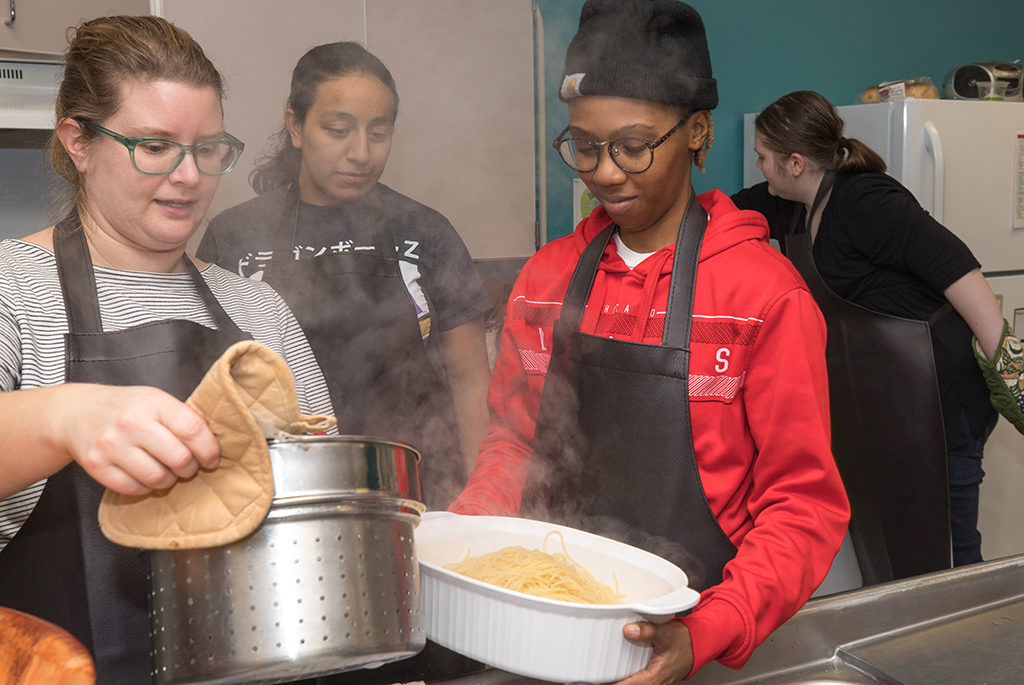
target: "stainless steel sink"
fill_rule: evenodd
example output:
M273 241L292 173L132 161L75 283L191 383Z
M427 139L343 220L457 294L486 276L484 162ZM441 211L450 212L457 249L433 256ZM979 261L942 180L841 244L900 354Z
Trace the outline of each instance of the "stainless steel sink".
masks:
M700 685L808 683L813 682L910 685L1024 683L1024 555L814 599L761 645L743 669L733 670L712 663L687 682Z

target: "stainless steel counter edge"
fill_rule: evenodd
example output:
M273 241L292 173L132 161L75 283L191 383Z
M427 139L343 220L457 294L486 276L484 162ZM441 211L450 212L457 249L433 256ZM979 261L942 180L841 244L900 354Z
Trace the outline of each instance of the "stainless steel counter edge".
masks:
M835 661L844 659L841 649L902 634L925 625L954 620L959 616L968 615L1024 597L1024 554L1003 559L892 582L812 600L759 647L745 666L737 671L714 663L707 666L688 682L700 685L726 685L771 681L786 682L785 673L805 672L817 665L823 672L835 670ZM868 673L862 682L887 682L881 675Z

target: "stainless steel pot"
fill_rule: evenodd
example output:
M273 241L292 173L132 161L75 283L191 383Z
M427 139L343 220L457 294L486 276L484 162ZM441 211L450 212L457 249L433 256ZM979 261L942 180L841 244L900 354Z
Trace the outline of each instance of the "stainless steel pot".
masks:
M271 683L376 665L414 655L423 648L426 640L419 607L419 578L413 534L422 510L418 472L419 454L409 445L367 437L314 437L269 442L276 492L267 518L252 534L232 544L214 548L152 552L151 614L155 682L159 684Z

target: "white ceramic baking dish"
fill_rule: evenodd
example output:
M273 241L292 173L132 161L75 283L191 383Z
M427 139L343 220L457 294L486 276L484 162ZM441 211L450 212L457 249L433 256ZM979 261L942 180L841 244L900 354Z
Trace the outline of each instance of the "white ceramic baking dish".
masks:
M651 648L631 644L622 636L622 626L641 619L661 623L697 603L700 594L688 587L686 573L668 561L643 550L579 530L544 522L511 517L463 516L439 512L427 512L414 534L421 574L421 607L428 638L454 651L494 667L524 676L557 682L604 683L619 680L644 668L651 657ZM531 596L475 580L442 568L470 554L477 556L513 545L542 550L544 538L552 530L561 530L572 558L591 571L598 580L615 587L615 580L625 596L620 605L598 605L571 603ZM562 551L557 539L548 543L548 552Z

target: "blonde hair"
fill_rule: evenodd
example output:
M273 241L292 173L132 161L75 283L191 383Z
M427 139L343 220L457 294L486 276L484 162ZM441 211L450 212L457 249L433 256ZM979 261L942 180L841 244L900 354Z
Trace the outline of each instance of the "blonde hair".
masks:
M101 122L116 113L121 105L122 87L129 81L149 82L159 80L168 80L193 86L213 88L219 99L223 99L224 89L222 77L196 41L186 32L164 19L152 16L109 16L86 21L68 31L68 49L65 55L64 75L56 98L55 113L58 125L65 119L84 119ZM52 169L72 186L76 203L81 201L82 186L76 166L54 132L48 140ZM91 137L96 135L83 127L83 135Z

